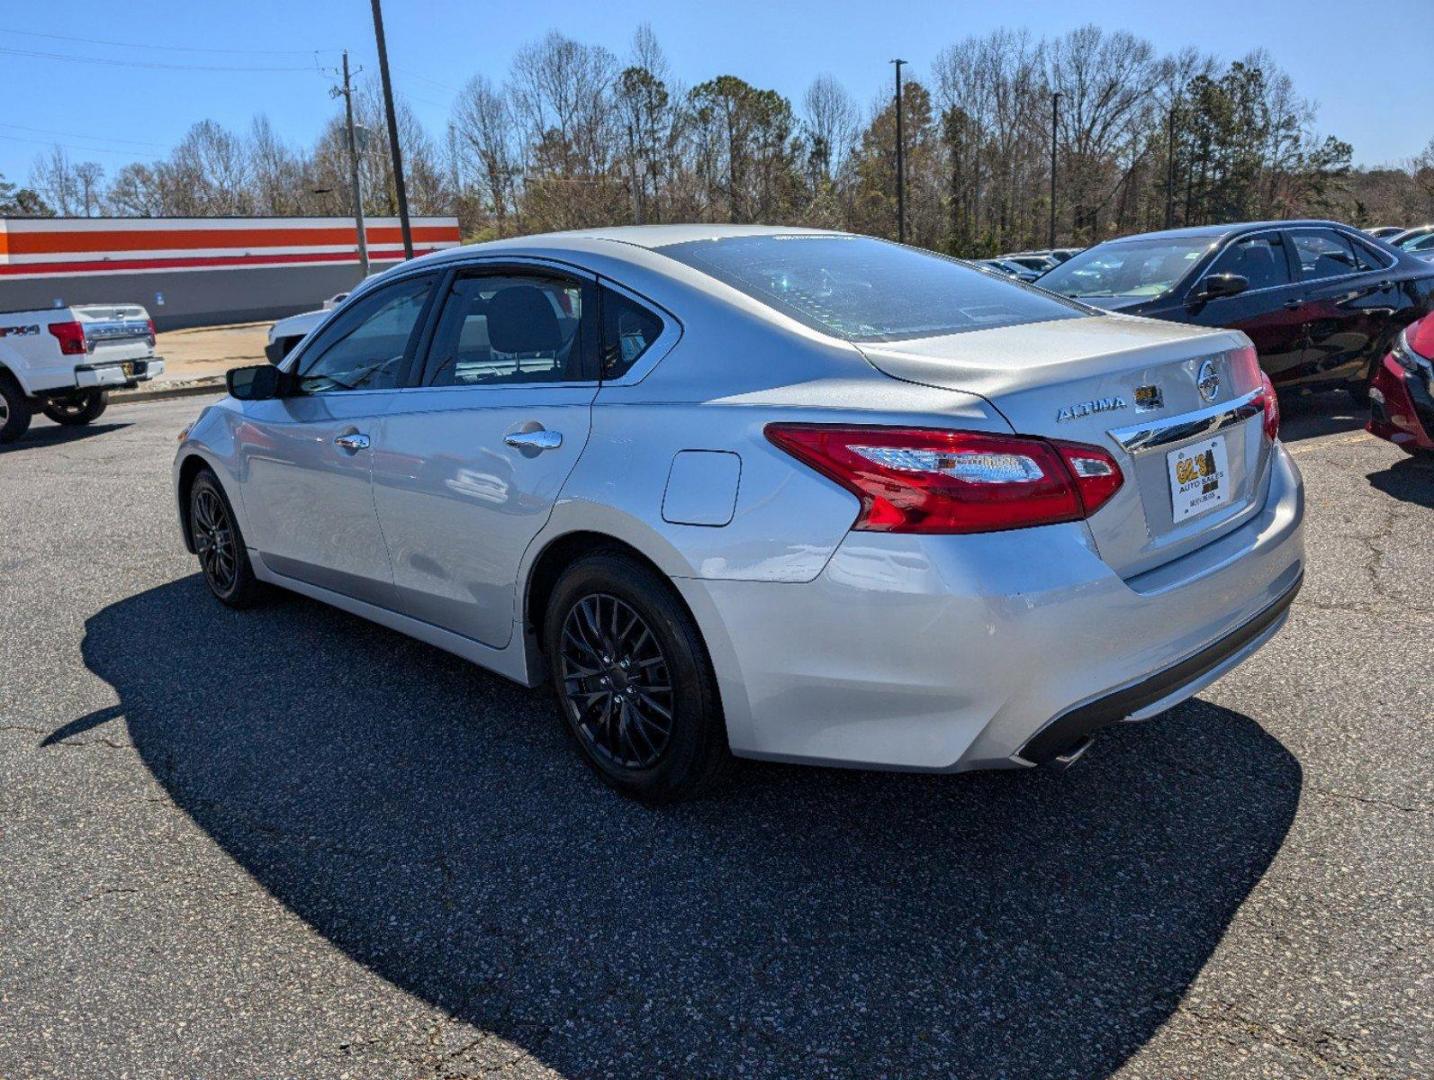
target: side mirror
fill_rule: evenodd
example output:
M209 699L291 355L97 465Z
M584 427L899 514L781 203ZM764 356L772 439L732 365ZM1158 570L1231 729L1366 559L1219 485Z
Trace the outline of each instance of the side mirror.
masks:
M1199 301L1204 301L1233 296L1246 291L1249 287L1249 280L1242 275L1230 273L1208 275L1192 298Z
M226 386L230 395L237 400L245 401L274 399L284 396L287 388L285 373L270 364L232 368L226 374Z

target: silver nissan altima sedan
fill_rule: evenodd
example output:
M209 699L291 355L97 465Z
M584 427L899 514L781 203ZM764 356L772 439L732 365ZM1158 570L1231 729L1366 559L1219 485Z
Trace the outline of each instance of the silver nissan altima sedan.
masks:
M228 398L205 410L182 438L173 472L184 538L219 601L244 608L268 585L294 590L450 651L529 686L550 682L563 719L585 759L614 788L653 802L704 790L734 757L908 770L955 771L1072 762L1101 727L1166 711L1250 655L1280 629L1304 574L1302 480L1278 438L1278 402L1244 334L1103 313L956 260L867 237L801 229L692 225L600 229L479 244L414 260L364 283L280 364L231 371Z

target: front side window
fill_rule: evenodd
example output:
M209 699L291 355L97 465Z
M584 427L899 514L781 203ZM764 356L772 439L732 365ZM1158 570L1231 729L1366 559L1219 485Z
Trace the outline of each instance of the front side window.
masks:
M419 323L437 276L429 274L374 289L333 320L301 357L298 383L301 392L312 394L352 390L392 389L400 384Z
M1210 274L1235 274L1247 278L1251 290L1291 284L1291 277L1281 238L1276 234L1261 234L1236 240L1219 256L1211 267Z
M490 273L457 278L446 300L431 346L429 386L471 386L583 381L583 290L581 284L561 278L525 273Z
M1142 239L1101 244L1077 254L1042 276L1039 283L1042 288L1071 297L1114 297L1151 298L1164 294L1187 277L1216 241L1209 235Z
M771 308L821 332L855 342L882 342L952 334L968 331L1088 316L1086 309L936 254L867 237L825 234L766 234L693 241L658 247L657 251L719 280Z
M610 289L604 289L602 298L603 328L602 379L616 379L625 374L663 332L663 322L656 314L632 300Z
M1298 230L1291 233L1301 278L1307 280L1344 276L1355 273L1360 269L1349 241L1338 233L1322 230Z

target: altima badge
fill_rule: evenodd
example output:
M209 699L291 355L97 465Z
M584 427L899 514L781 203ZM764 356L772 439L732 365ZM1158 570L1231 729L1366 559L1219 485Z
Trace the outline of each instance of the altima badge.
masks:
M1063 422L1102 412L1126 408L1128 403L1123 397L1115 396L1076 403L1060 409L1057 415L1057 422Z

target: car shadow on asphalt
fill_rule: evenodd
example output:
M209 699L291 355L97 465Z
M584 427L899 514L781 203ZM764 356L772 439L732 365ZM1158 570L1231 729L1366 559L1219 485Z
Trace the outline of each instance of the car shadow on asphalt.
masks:
M1328 435L1362 430L1369 417L1368 407L1358 403L1345 391L1329 391L1299 395L1280 395L1280 439L1287 443Z
M1388 468L1369 473L1367 477L1371 486L1392 497L1427 508L1434 508L1434 457L1405 458L1396 462Z
M77 426L46 424L33 426L18 441L0 446L0 455L40 449L51 446L67 444L103 435L132 426L130 422L98 423Z
M1299 763L1252 719L1198 700L1146 724L1120 726L1070 770L931 777L748 764L720 794L694 804L650 810L607 791L575 757L546 693L521 689L439 651L326 607L285 593L247 614L220 608L197 575L115 602L86 621L85 663L116 689L133 744L174 802L278 900L353 959L412 995L515 1044L562 1075L792 1076L814 1074L1101 1076L1115 1069L1169 1018L1286 837L1303 785Z

